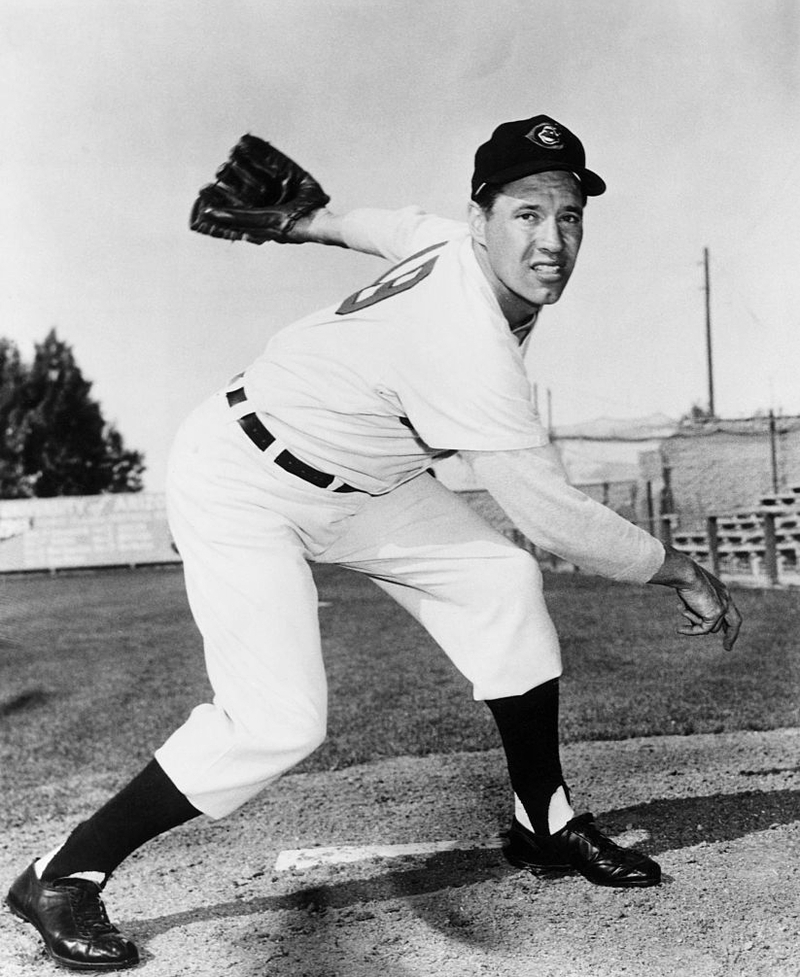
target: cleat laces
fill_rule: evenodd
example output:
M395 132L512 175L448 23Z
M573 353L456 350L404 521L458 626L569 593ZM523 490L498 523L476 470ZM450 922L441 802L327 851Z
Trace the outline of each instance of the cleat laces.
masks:
M117 933L117 929L111 924L99 894L100 890L96 883L86 880L71 880L67 883L59 886L67 891L77 932L81 937L90 940L100 936Z
M627 868L642 861L645 857L639 851L621 846L603 834L596 825L593 814L585 813L570 821L570 825L574 825L579 828L580 833L586 837L598 850L598 856L614 853L621 859L619 868Z
M595 822L594 816L590 813L585 813L573 819L571 823L573 825L580 826L581 832L587 836L599 848L603 849L626 850L601 833Z

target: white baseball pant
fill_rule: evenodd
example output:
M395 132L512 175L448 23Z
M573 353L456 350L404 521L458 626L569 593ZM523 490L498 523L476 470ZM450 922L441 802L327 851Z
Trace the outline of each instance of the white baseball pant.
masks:
M190 606L202 636L214 702L199 705L155 754L166 773L197 809L217 819L233 811L317 748L326 736L327 691L318 621L317 594L308 562L338 564L368 575L422 624L472 684L476 700L518 695L561 674L559 643L543 599L540 570L533 558L493 529L464 502L427 473L384 495L340 494L310 484L276 466L271 460L282 444L262 452L245 436L221 392L197 409L179 430L169 463L168 502L171 528L183 561Z

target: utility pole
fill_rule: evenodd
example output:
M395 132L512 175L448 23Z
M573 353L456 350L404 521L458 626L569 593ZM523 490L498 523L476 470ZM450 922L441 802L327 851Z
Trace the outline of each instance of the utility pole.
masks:
M770 452L771 458L772 492L777 494L779 486L777 457L776 434L776 424L774 411L770 408L769 418Z
M547 388L547 428L548 434L552 437L553 429L552 416L553 418L552 409L552 394L550 388Z
M714 393L713 364L711 330L710 297L709 254L709 250L706 246L703 250L704 258L704 281L705 303L705 320L706 342L709 414L712 418L716 417Z

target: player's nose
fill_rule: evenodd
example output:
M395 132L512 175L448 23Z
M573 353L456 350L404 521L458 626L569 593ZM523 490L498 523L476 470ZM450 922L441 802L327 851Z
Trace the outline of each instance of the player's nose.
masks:
M536 244L539 249L551 253L557 253L564 249L564 239L558 221L553 217L545 220L540 223L537 236Z

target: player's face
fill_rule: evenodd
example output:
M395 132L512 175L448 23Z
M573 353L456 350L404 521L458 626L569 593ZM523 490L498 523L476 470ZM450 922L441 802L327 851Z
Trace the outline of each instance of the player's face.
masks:
M506 317L512 324L527 317L541 305L554 303L559 299L573 270L582 239L583 223L582 194L577 180L571 173L554 171L527 176L504 186L488 214L472 202L470 209L470 224L476 254Z

